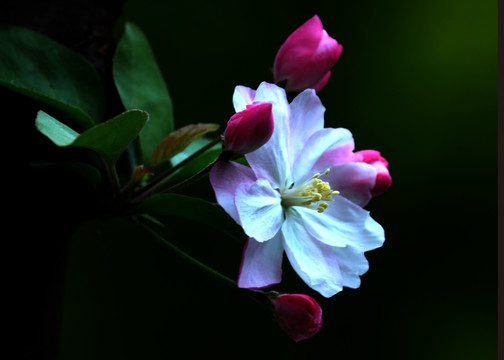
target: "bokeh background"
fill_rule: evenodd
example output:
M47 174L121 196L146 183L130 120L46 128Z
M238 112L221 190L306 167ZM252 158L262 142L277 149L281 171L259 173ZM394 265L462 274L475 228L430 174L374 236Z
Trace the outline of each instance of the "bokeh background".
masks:
M389 162L394 183L387 193L373 200L367 208L386 230L385 246L366 254L371 266L359 289L347 289L328 300L304 285L284 262L284 281L274 290L306 293L316 298L323 308L324 327L313 340L296 344L284 335L267 312L245 296L206 275L126 224L120 224L130 236L114 233L88 234L92 241L66 241L87 214L80 202L90 201L78 178L53 178L50 171L37 169L25 206L40 236L26 236L19 274L23 279L22 332L26 340L22 353L29 358L51 358L59 353L63 359L163 359L213 355L222 358L326 356L339 359L496 359L497 346L497 1L442 0L367 2L331 1L188 1L130 0L113 4L113 36L120 36L125 20L136 23L147 35L173 98L176 127L197 122L217 122L223 127L233 112L231 97L236 84L256 88L261 81L272 81L271 70L276 51L290 33L316 13L329 33L345 47L341 58L333 70L329 85L318 94L326 108L326 127L347 127L354 135L357 149L378 149ZM177 220L173 238L188 252L235 279L242 248L214 230ZM38 104L2 90L6 108L24 103L19 120L30 130ZM25 162L61 156L33 131ZM194 195L212 199L212 190L204 180L191 190ZM10 18L4 14L4 20L22 23L25 9L12 4ZM72 13L64 2L55 2L63 14ZM93 1L78 1L73 6L97 6ZM49 22L57 27L59 16ZM115 106L113 94L108 101Z

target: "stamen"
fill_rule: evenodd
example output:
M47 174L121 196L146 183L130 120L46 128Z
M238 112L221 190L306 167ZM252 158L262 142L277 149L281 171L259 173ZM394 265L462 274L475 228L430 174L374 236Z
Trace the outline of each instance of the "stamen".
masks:
M282 204L284 207L295 206L299 206L301 205L315 209L320 213L324 211L329 206L327 202L333 201L332 196L340 193L331 189L330 184L318 178L329 173L329 168L321 174L319 173L314 174L310 179L306 181L298 187L291 186L290 188L285 190L282 194Z

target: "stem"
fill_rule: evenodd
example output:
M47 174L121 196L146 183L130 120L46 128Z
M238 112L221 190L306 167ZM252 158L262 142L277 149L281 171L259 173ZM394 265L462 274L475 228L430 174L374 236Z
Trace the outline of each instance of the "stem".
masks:
M194 258L167 240L157 232L149 226L136 217L133 217L133 220L145 230L151 234L176 254L202 270L210 274L221 281L237 289L237 283L233 280L222 274L210 267Z
M117 172L115 166L110 163L108 159L101 155L99 155L99 157L101 161L104 168L104 171L107 177L108 178L112 188L112 195L114 199L119 195L120 191L120 184Z
M149 195L170 181L171 177L170 176L176 171L181 168L194 159L221 141L221 137L219 136L214 139L194 153L176 165L157 176L154 180L138 191L138 194L134 198L133 202L140 202L144 199ZM213 165L213 163L209 165Z
M163 191L164 192L168 192L176 190L178 190L189 185L193 183L210 172L211 169L219 159L220 158L218 158L206 167L190 177L170 187Z

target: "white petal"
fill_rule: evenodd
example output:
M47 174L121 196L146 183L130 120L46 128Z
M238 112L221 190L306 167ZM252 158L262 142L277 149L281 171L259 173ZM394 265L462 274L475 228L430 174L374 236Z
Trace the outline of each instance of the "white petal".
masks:
M310 287L326 297L330 297L342 290L343 282L342 277L340 273L336 254L330 246L320 242L311 236L299 222L287 215L281 230L283 237L284 247L287 255L292 266L297 273Z
M238 287L243 288L264 288L279 283L281 280L282 269L281 269L283 253L283 246L280 231L273 238L265 242L259 242L252 238L249 238L244 248L238 281Z
M240 86L236 86L233 95L233 104L236 112L242 111L246 109L246 105L253 104L254 98L256 91L250 88L244 86L238 85Z
M290 133L290 141L291 161L294 161L297 157L297 155L302 148L307 139L316 132L324 128L324 116L325 108L313 89L307 89L296 96L290 105L290 117L289 121Z
M263 179L258 179L251 187L246 184L240 184L237 188L235 198L235 204L244 232L249 236L261 242L271 239L279 230L283 221L283 211L279 192L275 190L270 186L269 182Z
M300 206L295 206L288 209L289 215L299 223L302 223L305 228L310 234L311 236L324 243L331 246L343 247L347 245L346 241L338 236L339 226L340 224L330 215L324 213L320 213L316 210Z
M381 225L371 218L368 211L363 209L349 200L341 196L333 196L334 202L330 203L324 214L331 216L337 225L338 230L334 234L346 242L350 246L360 252L365 252L382 246L385 239L384 235L384 231Z
M255 175L251 169L238 163L225 161L219 161L212 168L209 176L210 182L214 190L217 201L232 218L240 225L240 221L235 206L235 195L237 187L241 184L244 184L249 187L256 181Z
M338 164L356 161L360 161L360 157L353 153L354 147L354 143L353 139L348 139L348 142L333 148L323 153L321 157L317 161L313 167L312 170L326 169Z
M337 254L339 266L343 279L343 284L345 287L354 288L354 289L359 287L361 282L360 276L367 272L369 265L364 253L356 251L356 250L349 246L342 248L333 248L333 251Z
M269 180L271 184L275 184L275 186L280 188L285 185L286 179L290 177L290 166L288 150L289 132L289 127L288 123L289 115L289 109L285 91L281 88L275 85L263 82L256 91L255 101L272 102L272 109L274 120L274 131L269 141L257 150L246 155L247 160L257 177Z
M368 203L372 196L371 191L375 185L377 173L376 168L366 163L361 163L351 162L337 165L331 168L329 173L322 180L329 182L332 189L339 191L340 195L350 200L356 204L362 207Z
M303 181L312 176L310 171L321 156L330 149L339 147L352 141L352 134L347 129L341 128L334 129L330 128L325 128L313 134L306 142L292 166L293 178L297 181Z

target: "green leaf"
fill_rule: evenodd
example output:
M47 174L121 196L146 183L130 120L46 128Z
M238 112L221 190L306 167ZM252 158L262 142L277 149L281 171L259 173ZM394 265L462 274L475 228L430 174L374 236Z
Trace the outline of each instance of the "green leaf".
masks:
M114 81L122 101L126 109L142 109L148 112L150 117L149 122L141 132L139 138L141 157L144 164L148 163L151 155L159 142L174 129L172 103L168 90L149 44L145 36L137 26L131 23L126 23L125 32L117 47L113 63L113 71Z
M38 33L21 27L7 26L0 26L0 85L61 110L75 120L81 129L85 130L102 121L104 110L104 91L98 75L89 62L76 53L54 41Z
M141 212L147 213L154 216L158 215L180 217L186 219L193 220L217 229L243 244L245 236L240 226L218 205L202 199L178 194L159 194L148 198L140 204L138 210Z
M77 162L63 162L61 163L40 163L32 164L32 166L36 166L40 167L47 166L53 167L62 168L77 174L87 180L91 185L95 186L99 184L102 179L100 171L95 167L85 163Z
M107 158L113 163L117 161L119 157L129 144L138 134L148 119L148 114L140 110L130 110L106 122L96 126L80 134L76 132L64 124L42 111L39 111L36 120L36 128L57 145L63 147L70 146L87 148L99 152Z
M156 166L171 159L175 155L181 152L190 144L199 138L210 132L216 131L220 125L214 124L206 124L200 123L198 124L193 124L185 126L171 133L161 141L155 149L151 157L151 165Z

